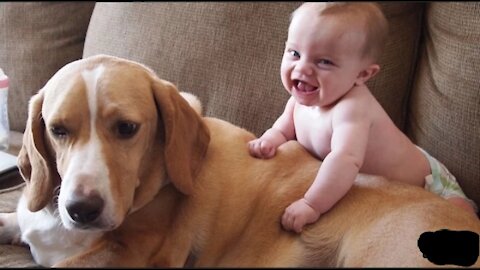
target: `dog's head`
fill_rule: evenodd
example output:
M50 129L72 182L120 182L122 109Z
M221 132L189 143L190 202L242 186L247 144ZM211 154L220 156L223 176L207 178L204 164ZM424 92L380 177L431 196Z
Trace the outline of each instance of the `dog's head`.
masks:
M119 226L127 214L140 208L151 200L162 186L171 181L179 191L188 194L193 191L193 182L209 143L209 132L201 118L181 96L173 84L160 79L148 68L138 63L119 58L101 55L75 61L60 69L30 101L28 119L18 162L21 173L27 184L25 192L30 211L38 211L56 199L55 191L60 187L58 197L58 210L64 227L110 230Z

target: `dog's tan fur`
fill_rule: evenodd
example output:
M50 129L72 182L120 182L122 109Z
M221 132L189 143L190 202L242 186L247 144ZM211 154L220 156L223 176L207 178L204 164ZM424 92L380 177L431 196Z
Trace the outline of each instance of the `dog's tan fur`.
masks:
M102 64L109 75L109 80L102 80L103 91L124 107L144 112L143 125L151 128L147 132L139 133L135 141L138 145L129 146L132 161L124 159L106 144L104 156L112 173L111 188L116 190L114 201L119 223L115 229L106 231L94 244L78 254L57 263L56 266L120 266L124 267L165 266L181 267L188 261L191 266L207 267L214 266L249 267L333 266L362 267L410 267L433 266L422 254L416 244L421 233L443 229L472 231L480 234L480 223L466 212L453 206L444 200L420 188L391 182L382 178L362 174L358 176L352 190L330 211L314 224L307 226L302 234L289 233L281 228L280 219L285 207L303 195L313 179L321 163L312 157L294 140L280 147L275 158L267 160L253 158L248 153L247 142L254 137L252 133L219 119L199 116L178 93L174 86L157 78L153 72L140 64L109 56L98 56L79 61L66 72L57 73L55 82L63 82L66 86L81 71ZM26 194L29 209L33 212L52 205L52 191L62 180L62 166L66 166L70 157L65 145L57 144L49 137L48 126L52 115L60 116L53 109L57 95L73 95L73 89L82 88L81 83L68 89L50 83L32 100L25 138L19 161L22 172L27 181ZM76 111L61 105L63 120L82 116L81 110L88 110L79 102ZM122 178L118 175L139 176L140 183L135 187L135 179ZM113 93L113 87L122 89ZM135 83L124 81L127 77Z

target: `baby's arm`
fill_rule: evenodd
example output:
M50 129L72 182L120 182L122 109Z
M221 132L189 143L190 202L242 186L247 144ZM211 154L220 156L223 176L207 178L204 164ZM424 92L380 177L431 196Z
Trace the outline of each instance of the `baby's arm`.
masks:
M343 108L347 111L343 111L334 114L334 118L332 122L333 130L331 145L331 151L324 160L311 187L308 189L303 198L293 203L286 209L282 219L282 224L285 229L297 232L301 232L304 225L315 222L321 215L326 212L346 194L351 187L363 163L368 141L371 121L365 108Z
M275 122L271 128L264 132L264 134L259 138L253 140L248 143L249 149L250 154L255 157L262 158L270 158L274 156L276 151L276 148L287 141L295 138L295 132L293 120L293 113L295 101L292 96L288 101L285 107L285 110Z
M327 211L345 195L351 187L363 163L367 143L369 126L361 123L345 123L334 129L334 133L332 137L332 151L327 155L322 164L312 185L305 194L304 198L320 215Z

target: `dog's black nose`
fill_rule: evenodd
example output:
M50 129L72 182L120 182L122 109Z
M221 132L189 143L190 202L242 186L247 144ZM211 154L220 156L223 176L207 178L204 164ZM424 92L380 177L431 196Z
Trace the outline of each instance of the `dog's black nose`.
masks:
M66 206L67 211L71 218L76 222L83 224L87 224L92 222L98 218L102 211L104 206L104 201L98 194L94 194L89 196L76 196L71 200L67 201Z

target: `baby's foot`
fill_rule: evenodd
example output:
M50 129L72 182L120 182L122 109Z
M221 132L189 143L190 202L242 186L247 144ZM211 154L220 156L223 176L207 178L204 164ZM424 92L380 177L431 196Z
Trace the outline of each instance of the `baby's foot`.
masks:
M466 210L477 218L478 218L474 208L473 207L468 201L463 198L459 197L449 197L451 198L447 198L447 200L459 207Z

